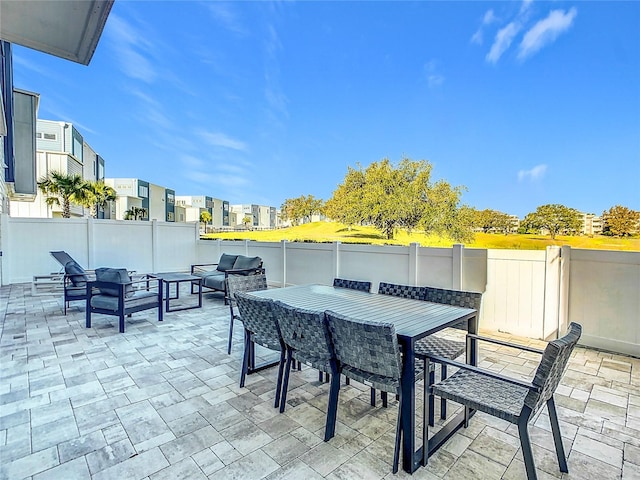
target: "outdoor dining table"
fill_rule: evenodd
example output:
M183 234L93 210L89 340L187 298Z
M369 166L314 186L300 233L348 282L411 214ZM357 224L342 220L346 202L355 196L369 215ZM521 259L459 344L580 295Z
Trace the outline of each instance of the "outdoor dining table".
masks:
M402 422L403 438L402 453L403 469L412 474L422 463L422 447L416 450L415 445L415 372L413 366L415 360L414 345L417 340L447 327L466 321L469 333L477 334L477 310L429 302L324 285L310 284L271 289L248 293L257 297L278 300L293 307L319 311L330 310L356 319L394 324L403 355L403 366L401 386L404 401L402 407ZM429 440L429 456L434 452L464 424L464 411L452 419ZM472 337L468 343L466 362L472 365L477 365L477 341Z

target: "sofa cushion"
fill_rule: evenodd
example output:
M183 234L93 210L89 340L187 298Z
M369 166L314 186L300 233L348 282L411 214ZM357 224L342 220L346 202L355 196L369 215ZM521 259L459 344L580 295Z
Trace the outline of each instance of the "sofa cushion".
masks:
M158 294L153 292L143 291L135 292L125 300L125 311L128 309L145 305L154 305L158 304ZM95 308L113 311L116 312L118 309L118 303L119 299L117 297L110 295L96 295L91 298L91 306Z
M97 282L108 282L122 284L130 282L131 280L126 269L122 268L107 268L103 267L95 270ZM99 287L100 293L103 295L118 296L119 290L118 288L106 287ZM132 285L128 284L125 288L125 297L131 297L134 293Z
M217 290L225 291L225 276L224 272L217 272L217 274L211 274L204 277L201 284L205 287Z
M70 261L65 264L65 273L69 275L69 279L74 287L85 287L88 278L84 269L74 261Z
M239 255L234 263L233 270L254 270L258 268L263 260L259 256L253 257L248 257ZM252 272L244 272L245 276Z
M217 270L223 272L233 268L236 261L238 255L221 254L223 255L220 258L218 263Z

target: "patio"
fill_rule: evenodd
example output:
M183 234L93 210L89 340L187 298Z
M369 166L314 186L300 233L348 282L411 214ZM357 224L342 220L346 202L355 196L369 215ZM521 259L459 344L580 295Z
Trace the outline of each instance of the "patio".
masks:
M402 478L410 475L391 473L396 405L370 407L368 387L354 383L341 389L336 437L327 443L322 441L329 384L319 384L316 370L308 369L292 374L286 412L280 415L273 405L276 368L249 376L246 388L238 388L241 350L241 328L237 328L232 356L226 354L229 312L217 294L205 294L202 309L168 313L160 324L152 311L138 312L128 321L126 334L119 334L113 317L95 315L92 329L85 329L83 302L73 304L64 317L61 296L31 296L31 284L16 284L0 287L0 317L3 321L0 342L0 479L174 479L235 478L300 479ZM560 475L548 420L544 411L530 428L539 479L640 479L640 359L577 347L556 397L570 473ZM524 479L524 469L516 427L478 412L467 429L462 429L412 477L418 479ZM536 355L480 344L480 366L528 378L538 362ZM540 347L543 342L500 336Z

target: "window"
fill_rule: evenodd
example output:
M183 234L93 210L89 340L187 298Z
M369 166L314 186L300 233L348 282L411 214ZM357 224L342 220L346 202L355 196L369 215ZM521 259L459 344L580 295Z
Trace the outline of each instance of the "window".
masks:
M41 132L37 132L36 134L36 138L40 139L42 138L42 134Z
M44 133L43 135L45 140L57 140L57 135L54 133Z
M174 220L174 212L168 212L167 215L167 220L171 222L175 221Z
M147 198L148 196L148 187L146 186L141 186L143 185L139 186L139 191L138 196L143 198Z
M169 193L167 195L167 202L171 204L173 204L175 202L175 198L173 194Z

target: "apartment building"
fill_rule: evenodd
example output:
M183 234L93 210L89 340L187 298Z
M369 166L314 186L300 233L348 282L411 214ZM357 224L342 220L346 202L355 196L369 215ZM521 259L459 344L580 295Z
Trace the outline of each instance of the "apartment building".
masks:
M602 234L603 230L603 221L601 217L596 215L592 213L581 213L582 217L582 234L587 235L591 235Z
M85 140L82 133L70 122L37 119L34 135L35 155L35 160L33 176L36 181L47 176L54 171L60 172L71 175L78 175L87 181L103 180L105 171L105 161ZM10 214L15 217L35 217L46 218L61 217L63 208L59 205L46 205L46 196L39 191L36 182L35 193L29 194L13 195L9 206ZM90 215L90 209L71 204L71 217L85 217ZM98 218L109 218L109 213L98 208L97 214Z
M175 208L176 200L175 191L140 179L130 178L107 178L104 182L116 191L116 199L112 218L121 220L126 219L134 219L146 221L154 220L166 222L176 222Z

